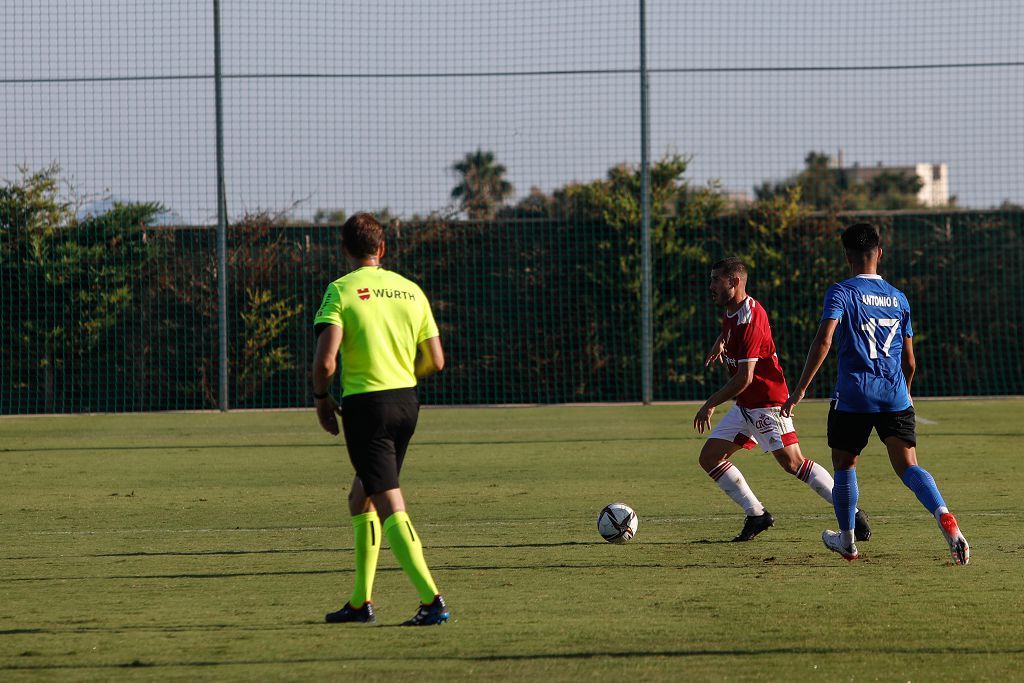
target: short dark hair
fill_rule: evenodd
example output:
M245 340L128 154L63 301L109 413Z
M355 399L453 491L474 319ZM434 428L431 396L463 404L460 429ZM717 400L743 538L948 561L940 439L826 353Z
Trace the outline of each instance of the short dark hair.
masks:
M877 228L873 224L865 222L859 222L850 226L843 232L841 237L843 245L849 254L865 255L873 251L880 246L880 234Z
M712 270L721 271L724 275L729 276L739 275L745 277L748 271L746 264L738 257L728 257L715 262L712 266Z
M374 255L384 239L384 231L382 226L371 213L355 213L342 225L342 240L345 247L353 258L363 258Z

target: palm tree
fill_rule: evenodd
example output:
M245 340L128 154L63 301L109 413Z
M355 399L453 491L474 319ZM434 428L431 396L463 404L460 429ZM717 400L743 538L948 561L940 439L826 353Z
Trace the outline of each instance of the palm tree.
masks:
M471 220L486 220L494 218L498 207L513 194L514 188L504 177L506 170L505 166L496 162L494 153L478 148L475 152L469 153L461 160L452 165L451 170L461 175L461 182L451 190L451 198L460 201L460 207Z

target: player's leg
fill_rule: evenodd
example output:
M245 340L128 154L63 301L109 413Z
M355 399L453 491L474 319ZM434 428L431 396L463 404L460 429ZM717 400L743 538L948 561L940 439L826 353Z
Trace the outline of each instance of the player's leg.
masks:
M763 514L764 507L751 490L739 468L729 460L730 456L740 450L752 448L755 442L742 431L743 425L732 419L734 407L719 423L704 444L699 455L699 464L724 493L730 497L749 516Z
M758 515L764 513L764 507L751 490L739 468L729 460L729 456L743 448L735 443L717 438L709 438L705 443L700 453L699 460L701 466L704 470L719 487L725 493L749 516Z
M365 401L354 401L346 400L343 407L342 424L350 460L356 472L348 497L348 505L353 527L355 566L353 586L349 601L339 610L327 614L325 620L330 623L373 623L375 618L372 602L372 591L382 535L380 519L373 503L366 491L363 483L368 455L368 444L373 434L373 416L369 412Z
M779 407L771 407L749 411L747 416L755 420L753 435L764 450L771 452L782 468L805 483L828 503L832 504L832 492L833 480L827 470L812 460L805 459L800 447L792 418L783 416Z
M969 563L970 557L969 545L960 530L957 520L949 511L932 475L918 464L916 456L916 418L912 408L902 412L881 414L877 426L879 436L885 443L893 469L903 482L915 495L921 504L934 516L949 547L954 564L965 565Z
M928 511L934 514L937 509L946 506L931 474L918 465L916 454L916 417L912 408L902 412L879 414L876 425L879 437L887 447L890 463L894 471Z
M411 625L425 625L441 623L448 619L448 610L443 598L437 588L425 559L421 541L406 510L400 489L394 488L373 495L375 504L385 517L383 528L392 551L406 575L417 591L420 599L420 608L415 616L404 624Z
M355 565L355 573L352 592L348 602L338 611L326 614L325 620L330 623L371 623L375 621L375 616L371 601L373 585L380 548L381 532L380 520L372 502L365 493L360 478L355 476L349 496L349 509L353 526Z
M803 457L799 443L793 443L783 448L773 450L772 454L783 469L805 483L824 500L831 505L833 501L833 478L827 470L815 461Z
M859 490L856 473L857 454L845 450L832 448L832 457L835 473L833 491L833 506L839 528L838 532L825 531L823 535L825 545L848 560L858 559L859 555L855 544L856 536L856 514L859 497Z
M773 525L774 519L755 495L737 466L730 461L729 457L740 449L749 449L756 445L750 434L741 411L736 405L719 421L702 448L699 458L700 465L722 491L744 510L746 516L743 528L733 541L746 541Z
M834 506L833 494L834 482L832 475L823 467L815 461L803 457L799 443L793 443L787 446L771 451L774 457L783 469L805 483L826 502L831 506ZM872 533L867 515L858 507L855 512L855 524L854 529L856 541L869 541Z
M834 468L833 505L840 531L825 530L822 535L822 539L827 548L841 555L844 559L851 560L860 558L855 543L855 531L856 515L859 492L856 474L857 457L867 443L872 426L871 418L862 414L836 411L834 401L829 410L827 433Z
M448 607L437 588L425 559L421 540L406 509L404 498L398 484L399 474L404 461L408 445L416 429L419 407L414 391L396 394L381 409L383 420L382 438L375 440L378 474L371 497L383 520L383 531L395 556L403 570L419 594L420 607L415 615L404 625L430 625L444 623L449 617Z
M349 602L352 607L359 608L364 604L372 601L372 590L380 548L382 533L379 515L370 498L365 492L361 481L357 475L353 480L349 498L349 509L352 522L354 539L355 573L352 593Z
M437 588L423 554L422 543L406 510L403 495L398 487L373 494L374 503L384 518L383 531L389 542L392 551L403 570L419 594L421 603L430 604L438 594Z

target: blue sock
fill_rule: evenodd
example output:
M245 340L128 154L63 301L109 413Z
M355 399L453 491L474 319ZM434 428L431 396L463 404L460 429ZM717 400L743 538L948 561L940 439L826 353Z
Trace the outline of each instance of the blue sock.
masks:
M859 491L857 483L856 470L852 468L847 470L835 470L833 493L833 503L836 516L841 531L852 531L855 524L855 516L859 495Z
M915 465L908 468L901 477L904 484L913 491L923 506L932 514L941 506L946 506L931 474L919 466Z

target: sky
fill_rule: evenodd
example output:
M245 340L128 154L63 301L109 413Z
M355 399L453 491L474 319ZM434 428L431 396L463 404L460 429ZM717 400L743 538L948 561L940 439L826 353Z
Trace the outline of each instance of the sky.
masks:
M317 209L376 210L387 206L400 216L446 209L457 178L450 166L476 148L494 151L521 199L535 186L549 192L569 182L599 179L615 164L640 162L639 3L619 0L515 0L499 3L462 0L383 0L373 3L296 0L221 1L225 168L229 213L288 210L297 219L310 218ZM1024 3L1008 0L916 1L647 0L651 155L678 153L692 158L686 178L694 184L717 182L727 191L751 194L753 186L798 172L808 151L819 151L862 165L948 163L950 188L961 206L989 208L1007 199L1024 205ZM15 180L22 164L34 169L58 161L69 193L84 203L114 197L160 202L189 223L210 223L216 218L216 157L212 1L6 0L0 4L0 99L5 128L0 140L0 179Z

